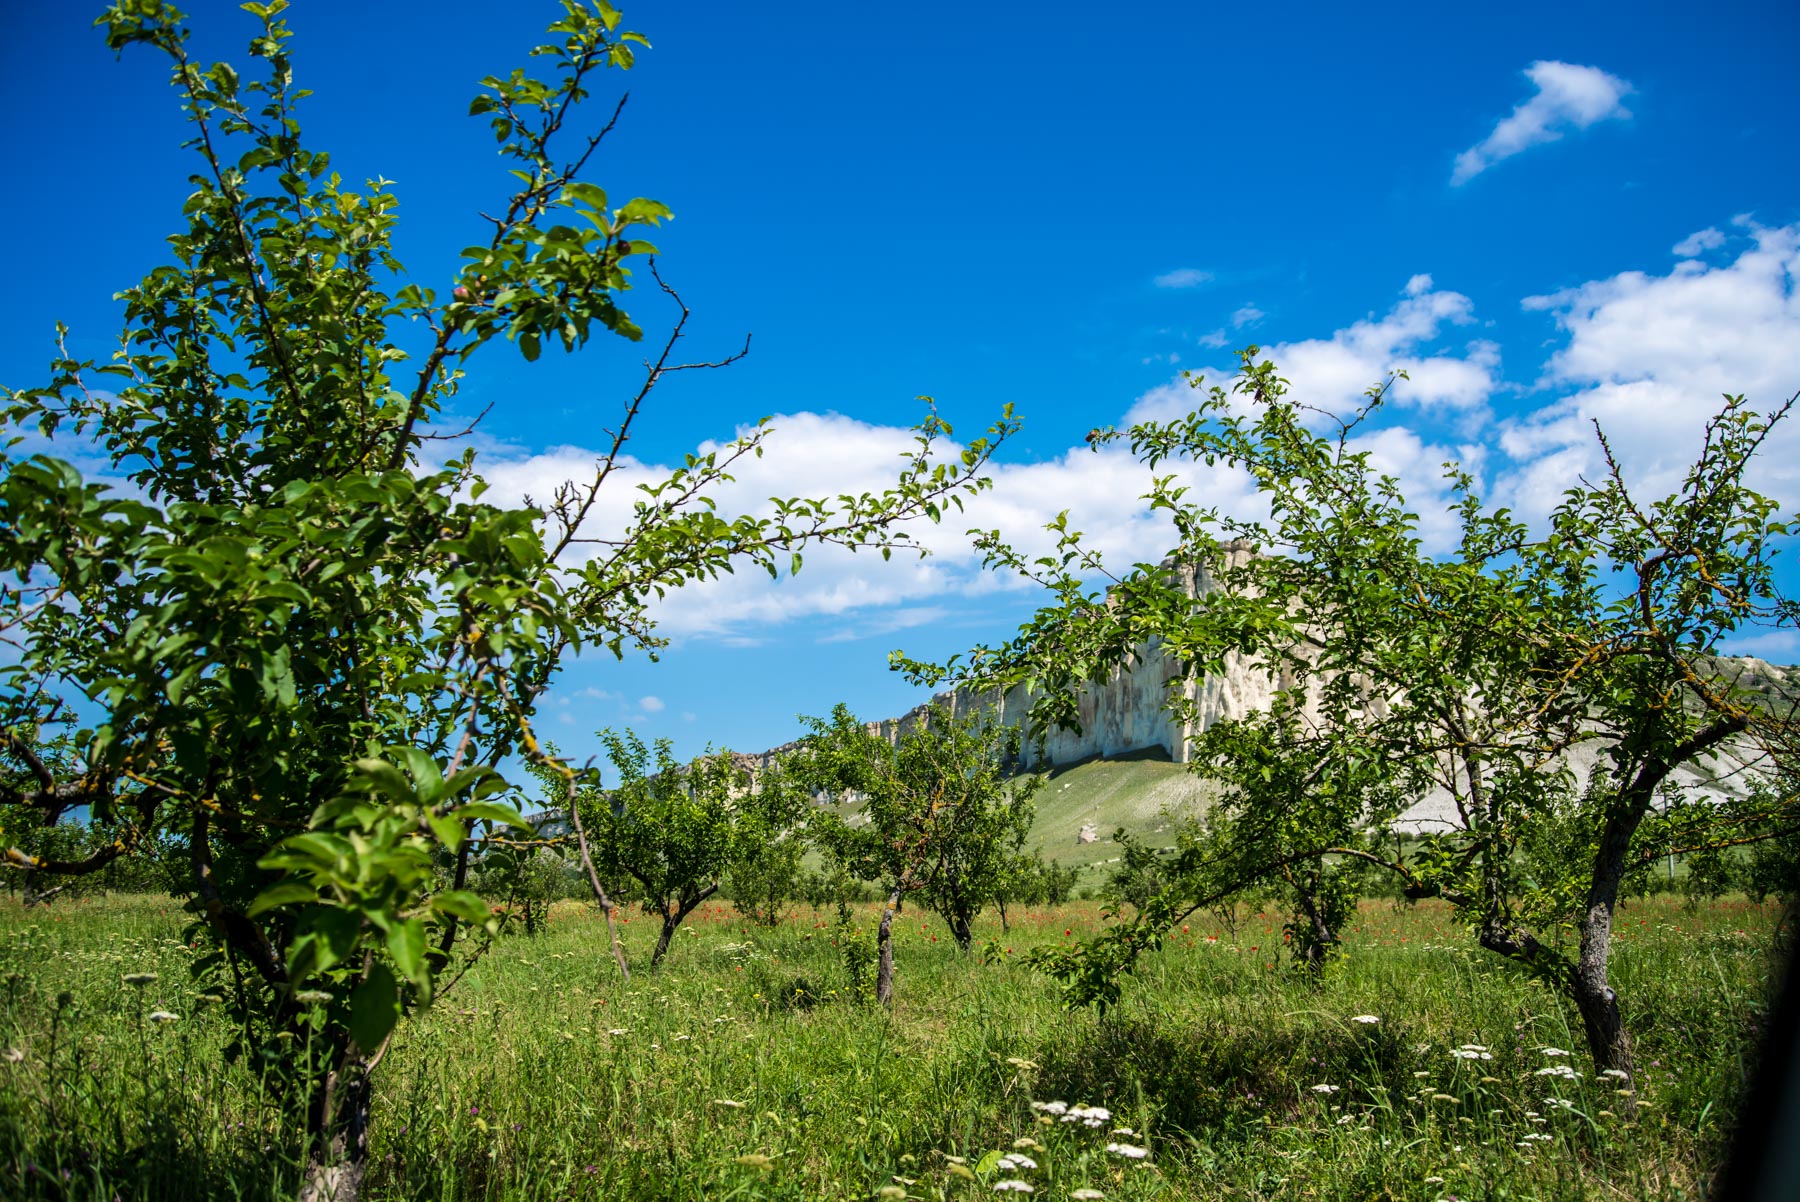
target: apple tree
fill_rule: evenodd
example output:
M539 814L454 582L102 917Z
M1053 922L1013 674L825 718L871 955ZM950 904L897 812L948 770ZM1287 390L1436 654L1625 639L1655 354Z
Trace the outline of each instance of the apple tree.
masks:
M770 437L766 425L632 493L622 527L597 526L636 420L670 373L716 364L678 359L688 309L654 271L650 235L669 210L650 199L615 200L585 178L619 114L580 129L584 103L606 72L627 70L647 44L605 0L566 0L534 55L546 78L518 70L485 78L470 110L490 125L509 169L506 199L481 218L458 275L442 284L410 278L393 251L399 200L383 179L355 187L304 139L283 0L249 3L251 73L192 59L183 14L163 0L118 0L97 21L110 48L161 55L191 130L194 182L163 264L120 294L126 323L111 361L85 362L58 347L46 385L6 390L0 421L0 635L11 644L0 673L0 803L46 824L83 813L116 836L75 856L8 848L5 862L33 885L96 872L152 843L174 848L197 929L215 950L196 970L222 982L243 1033L231 1054L267 1052L279 1067L269 1081L307 1122L317 1194L353 1198L363 1175L374 1073L403 1015L426 1004L496 932L489 910L466 886L487 832L518 824L516 765L542 759L531 716L570 655L657 648L655 601L671 590L744 567L778 573L820 543L888 552L911 545L899 522L936 515L982 484L977 472L1012 421L944 457L949 427L929 413L890 490L835 498L776 500L765 518L717 513L707 495ZM599 332L644 339L623 300L647 263L672 318L636 389L591 433L599 448L592 471L535 505L488 504L472 451L441 464L429 451L469 369L509 341L529 361L551 346L573 352ZM311 1044L325 1068L306 1072L284 1049ZM110 466L90 479L71 460L96 452Z

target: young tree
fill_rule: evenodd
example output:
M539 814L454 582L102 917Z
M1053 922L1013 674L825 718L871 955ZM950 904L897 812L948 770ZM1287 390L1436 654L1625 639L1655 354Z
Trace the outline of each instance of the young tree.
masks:
M492 75L471 107L491 124L512 182L447 294L407 278L391 247L397 203L384 180L352 188L303 139L282 0L253 3L255 77L191 60L182 14L163 0L119 0L99 20L111 49L142 45L166 57L192 131L197 175L168 262L122 293L127 323L112 363L81 362L59 348L48 386L6 392L0 448L0 631L19 651L0 672L0 745L9 769L0 799L51 822L82 809L120 835L77 859L10 849L5 859L32 882L92 873L164 834L181 845L192 909L219 950L199 970L226 976L244 1029L288 1070L270 1078L307 1117L315 1169L308 1191L353 1198L362 1177L373 1073L403 1012L428 1003L449 969L493 933L489 909L466 888L479 825L519 823L503 764L540 758L530 717L569 654L658 647L652 603L671 589L750 565L776 574L810 544L891 550L909 542L893 523L936 514L975 487L992 438L936 461L949 427L929 415L894 488L878 494L777 502L768 518L720 516L706 500L739 458L760 453L768 427L686 463L635 498L623 530L595 529L597 508L648 398L671 373L710 365L676 358L688 311L664 284L674 323L607 431L592 473L534 507L485 505L472 451L441 468L424 456L425 440L477 355L500 338L535 360L547 343L579 348L596 329L642 338L620 302L666 208L642 198L617 205L582 176L614 122L583 136L572 125L603 70L629 68L645 43L605 0L568 0L535 58L552 76ZM128 487L87 480L64 458L18 446L23 435L106 454ZM285 1049L308 1045L325 1051L323 1075L302 1079ZM60 732L73 741L67 766L42 753Z
M640 886L644 910L662 919L651 966L661 962L679 925L695 908L718 892L729 868L766 848L772 830L788 830L799 819L805 796L771 778L754 787L749 773L727 753L703 755L684 765L674 760L668 740L658 740L653 752L632 732L605 732L601 737L618 781L605 790L590 776L577 788L575 803L595 869L610 880L627 875Z
M922 721L891 743L858 721L840 704L828 723L818 718L787 767L796 780L814 791L860 799L865 807L855 823L825 812L815 819L818 841L862 879L883 881L888 895L878 930L877 1001L890 1003L893 977L892 920L902 901L911 894L946 921L960 949L972 946L971 922L1003 886L1005 866L1028 834L1041 777L1016 775L1020 732L982 717L959 719L942 707L931 706Z
M1273 367L1250 349L1232 393L1215 387L1188 418L1133 427L1125 437L1148 465L1188 460L1246 470L1270 503L1271 522L1247 521L1191 505L1171 476L1157 480L1149 502L1170 515L1180 539L1175 560L1203 566L1222 588L1190 597L1161 566L1138 565L1102 594L1081 579L1096 563L1062 521L1059 553L1029 562L988 534L989 561L1042 579L1057 595L1006 647L977 649L962 673L986 684L1040 689L1039 721L1069 721L1080 684L1114 669L1152 637L1195 678L1217 669L1234 650L1285 682L1294 711L1316 703L1306 690L1323 691L1322 735L1341 752L1356 751L1364 782L1343 795L1354 807L1319 806L1316 787L1276 788L1265 820L1289 823L1279 862L1249 868L1260 876L1326 853L1361 859L1397 875L1410 896L1446 898L1484 947L1544 977L1579 1010L1596 1067L1634 1074L1630 1041L1607 970L1613 909L1632 865L1663 853L1638 837L1674 770L1724 754L1791 762L1791 716L1755 703L1735 681L1743 666L1717 655L1720 642L1750 624L1792 624L1795 608L1776 591L1773 557L1790 526L1743 478L1784 404L1765 417L1733 397L1708 424L1701 454L1676 494L1649 507L1634 500L1603 436L1608 477L1570 491L1542 531L1482 505L1466 472L1449 468L1461 538L1449 555L1428 555L1396 481L1377 472L1354 435L1381 403L1384 388L1344 421L1295 403ZM1080 951L1050 964L1083 998L1115 998L1118 974L1184 914L1211 901L1203 873ZM1551 880L1526 880L1517 853L1522 831L1571 807L1581 839ZM1454 816L1416 852L1388 839L1403 806L1436 785ZM1737 838L1752 824L1697 810L1690 850ZM1795 825L1793 796L1771 792L1760 811L1763 834ZM1586 746L1599 762L1585 782L1574 781L1568 754ZM1565 922L1578 931L1578 948L1563 949L1553 933ZM1346 819L1368 833L1360 842L1343 840ZM933 681L945 672L911 665Z
M755 794L739 817L741 837L725 876L725 889L738 913L761 925L772 927L780 922L802 890L803 859L808 848L806 827L812 798L787 780L777 764L760 772L754 784Z

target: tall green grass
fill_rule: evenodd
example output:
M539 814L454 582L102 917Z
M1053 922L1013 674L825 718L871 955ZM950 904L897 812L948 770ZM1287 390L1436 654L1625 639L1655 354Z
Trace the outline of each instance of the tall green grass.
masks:
M856 935L807 910L771 931L748 927L724 905L691 917L664 967L621 986L607 952L604 926L586 906L559 904L544 934L506 941L405 1032L380 1070L368 1197L386 1199L780 1199L994 1197L997 1182L1024 1181L1039 1198L1073 1198L1083 1188L1111 1198L1699 1198L1720 1160L1763 1016L1775 908L1723 901L1693 910L1659 899L1623 910L1615 977L1640 1043L1639 1119L1626 1121L1613 1083L1592 1077L1572 1014L1550 992L1475 949L1435 906L1366 905L1343 960L1318 984L1283 967L1279 917L1253 915L1233 933L1195 921L1152 960L1108 1019L1063 1011L1050 984L1016 964L1026 948L1077 938L1099 922L1098 906L1084 903L978 929L986 953L960 955L938 921L910 910L898 921L898 990L892 1014L858 1001L837 939L868 939L874 908L858 911ZM218 1053L239 1034L189 980L180 910L146 898L115 898L0 913L0 1197L203 1199L291 1197L299 1174L300 1144L255 1049L227 1068ZM636 961L646 960L656 930L641 919L624 928ZM1092 1127L1041 1106L1105 1107ZM1108 1144L1147 1150L1140 1160L1107 1151ZM1036 1168L999 1163L1001 1154L1023 1154Z

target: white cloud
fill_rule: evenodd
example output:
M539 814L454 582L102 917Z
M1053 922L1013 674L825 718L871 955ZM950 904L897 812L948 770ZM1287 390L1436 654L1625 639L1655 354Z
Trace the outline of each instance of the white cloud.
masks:
M640 698L639 705L640 709L647 713L659 713L666 708L665 703L659 698L653 695L647 695Z
M1042 528L1066 508L1091 545L1121 563L1158 558L1176 541L1165 517L1151 514L1139 499L1151 486L1153 473L1119 447L1095 451L1082 446L1047 462L991 464L992 489L968 500L961 515L952 508L939 526L919 518L907 530L934 553L928 557L897 551L890 562L870 551L854 554L833 546L809 549L801 573L775 581L756 568L678 589L656 604L654 616L662 633L678 637L705 636L732 645L757 645L775 627L794 620L843 619L824 635L854 638L907 628L913 614L1025 585L983 570L965 532L971 528L998 529L1031 556L1050 552L1055 540ZM776 417L762 457L740 461L733 480L710 493L722 516L771 513L773 496L858 494L892 487L902 456L913 448L913 432L907 428L868 423L835 414L802 413ZM528 495L543 499L564 479L591 472L592 452L558 446L536 455L481 464L491 489L483 498L503 505ZM594 514L595 535L606 536L624 529L636 484L666 477L668 468L633 461L617 470ZM1218 502L1234 512L1248 512L1256 502L1246 480L1233 472L1192 473L1196 498ZM944 447L946 459L960 455L961 445ZM898 605L900 615L866 616ZM716 450L720 444L708 441L699 451Z
M1533 146L1557 140L1569 129L1583 129L1603 120L1630 117L1621 100L1633 90L1628 82L1597 68L1554 61L1538 61L1524 71L1538 92L1499 122L1484 140L1457 156L1450 183L1461 185L1496 163Z
M1651 498L1672 493L1700 449L1704 422L1719 409L1723 394L1743 394L1765 410L1793 395L1800 381L1800 225L1770 228L1748 226L1753 245L1728 264L1713 266L1685 259L1664 276L1630 271L1550 295L1526 298L1524 308L1552 314L1568 341L1550 357L1541 385L1565 394L1529 416L1504 426L1500 447L1522 466L1509 484L1509 502L1527 513L1543 513L1584 473L1591 479L1603 466L1592 424L1598 420L1625 466L1629 483ZM1800 428L1792 420L1775 430L1753 469L1752 483L1791 507L1800 502Z
M1235 328L1239 328L1257 323L1267 315L1252 304L1248 304L1233 312L1231 319L1231 325Z
M1229 339L1225 330L1221 328L1200 336L1196 340L1197 344L1206 347L1216 349L1225 347L1228 343Z
M1155 277L1153 282L1156 287L1166 289L1187 289L1197 287L1214 279L1212 272L1193 268L1180 268Z
M1552 315L1560 332L1537 388L1538 409L1493 426L1488 405L1503 389L1500 348L1483 338L1452 341L1451 334L1476 324L1473 301L1421 274L1409 279L1390 307L1321 337L1274 345L1268 351L1300 400L1341 413L1394 370L1406 370L1383 421L1359 433L1355 447L1402 481L1429 549L1442 550L1454 536L1441 464L1455 458L1477 474L1487 500L1539 517L1597 460L1590 419L1601 418L1637 481L1664 493L1694 455L1701 425L1727 390L1773 404L1800 387L1800 226L1772 230L1746 225L1752 248L1719 267L1684 258L1663 275L1625 273L1524 302L1527 309ZM806 621L805 636L824 642L850 641L968 617L996 593L1027 586L983 570L964 531L997 527L1027 556L1052 552L1055 539L1042 528L1061 511L1113 565L1156 559L1175 542L1170 525L1142 504L1152 475L1119 444L1096 450L1080 446L1041 462L990 465L994 486L937 526L918 520L910 529L934 554L925 559L812 548L799 575L774 581L755 569L677 590L653 612L664 634L745 646L789 636L785 624ZM911 430L832 414L800 413L777 417L763 457L741 462L736 479L713 492L721 515L769 513L771 496L852 494L888 488L912 442ZM494 501L549 495L556 481L591 470L593 453L555 446L535 455L511 454L482 460ZM1264 516L1266 505L1240 473L1173 464L1194 502L1246 519ZM637 483L662 479L668 467L632 461L621 466L596 512L600 534L622 530ZM1800 434L1779 430L1757 483L1790 503L1800 499ZM1124 420L1177 417L1192 410L1198 397L1178 378L1137 397ZM1209 384L1231 378L1222 371L1206 373Z
M1384 316L1371 315L1325 338L1277 344L1264 351L1292 386L1292 395L1312 406L1339 413L1355 405L1367 389L1403 369L1412 379L1395 383L1392 395L1396 402L1424 407L1476 412L1498 386L1499 351L1495 343L1479 340L1469 343L1461 353L1423 353L1424 346L1438 339L1444 327L1473 323L1473 301L1460 293L1436 290L1429 274L1410 277L1399 300ZM1127 416L1128 421L1171 419L1192 410L1196 398L1180 383L1155 389L1141 397ZM1202 373L1214 383L1222 383L1235 373L1223 368Z
M1709 250L1717 249L1725 244L1726 237L1717 227L1709 227L1690 235L1672 248L1672 253L1683 258L1694 258Z

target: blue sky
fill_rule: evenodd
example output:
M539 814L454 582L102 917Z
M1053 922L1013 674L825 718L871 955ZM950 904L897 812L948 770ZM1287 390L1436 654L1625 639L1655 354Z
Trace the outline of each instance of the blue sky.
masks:
M1398 365L1415 379L1369 444L1427 503L1446 454L1476 465L1488 494L1534 513L1593 462L1586 418L1603 419L1647 489L1668 481L1720 391L1773 402L1800 387L1800 170L1782 119L1800 109L1790 58L1800 27L1793 4L1507 5L1499 16L1468 6L977 5L942 18L857 4L642 4L625 15L656 47L597 93L593 116L627 83L632 99L591 175L614 196L651 195L674 208L659 262L695 310L691 351L710 357L755 334L753 354L728 372L689 375L666 388L633 445L645 475L765 414L781 415L769 459L723 502L752 507L767 494L881 486L927 393L965 434L1014 403L1027 420L979 517L1026 539L1060 508L1118 557L1154 557L1168 537L1134 502L1144 477L1120 456L1085 451L1087 429L1181 407L1180 370L1225 367L1238 345L1262 343L1312 399L1340 405ZM708 742L755 750L795 735L795 717L844 701L873 718L921 700L884 667L889 648L939 655L1010 630L1033 598L980 574L954 521L925 565L820 556L779 588L744 579L676 601L663 614L674 645L659 663L581 662L556 698L552 735L585 754L597 726L630 723L691 753ZM110 295L158 263L194 168L163 64L144 51L113 61L83 5L37 4L10 12L0 60L12 287L0 293L0 383L21 387L43 378L52 320L69 322L78 354L106 355L118 323ZM423 281L443 286L507 183L484 124L463 116L479 76L521 63L555 5L298 3L289 13L309 139L349 179L386 175L402 199L399 253ZM579 471L642 354L615 339L528 366L506 347L475 360L466 405L494 404L482 445L498 495L543 494L560 472ZM252 20L230 4L189 3L196 57L247 63ZM1800 435L1778 439L1761 470L1765 488L1800 504ZM1239 480L1195 479L1202 496L1253 509ZM653 333L668 314L643 293L628 307ZM1779 636L1746 649L1793 661L1800 645Z

